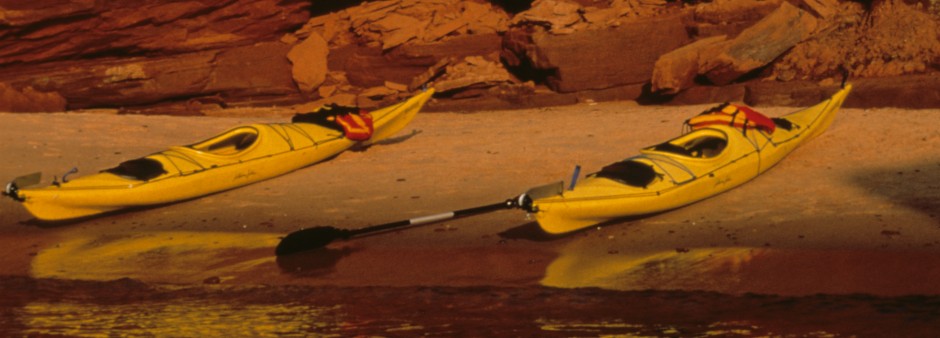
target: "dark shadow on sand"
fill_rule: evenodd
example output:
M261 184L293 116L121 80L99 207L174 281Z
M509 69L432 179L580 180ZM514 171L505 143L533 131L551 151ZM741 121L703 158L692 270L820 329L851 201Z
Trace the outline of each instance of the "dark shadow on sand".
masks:
M424 131L415 129L408 134L395 137L388 138L364 145L360 143L353 146L348 150L355 152L364 152L369 148L374 145L389 145L401 143L406 141L419 134Z
M898 166L877 168L865 168L852 176L852 181L870 192L900 203L915 211L923 213L936 220L940 225L940 159Z

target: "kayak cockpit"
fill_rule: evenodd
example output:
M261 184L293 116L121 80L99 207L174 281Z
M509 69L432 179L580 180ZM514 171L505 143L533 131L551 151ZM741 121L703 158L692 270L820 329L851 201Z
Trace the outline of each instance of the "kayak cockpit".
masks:
M113 174L123 178L143 181L147 181L167 173L163 166L159 161L149 158L139 158L120 163L117 167L112 168L102 171L104 172Z
M645 149L652 151L679 155L687 157L708 159L716 157L724 151L728 144L727 135L720 131L713 129L701 129L693 132L663 143Z
M189 146L192 149L201 152L222 156L229 156L238 154L251 148L257 144L259 132L256 128L249 126L245 126L234 129L212 138Z
M594 174L595 176L609 179L631 186L641 188L645 188L651 184L659 175L651 165L636 160L630 159L605 166L598 172Z

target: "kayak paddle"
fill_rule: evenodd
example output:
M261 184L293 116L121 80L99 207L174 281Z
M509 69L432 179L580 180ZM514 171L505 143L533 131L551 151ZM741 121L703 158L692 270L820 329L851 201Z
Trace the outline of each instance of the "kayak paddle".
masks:
M321 248L336 240L345 240L404 227L421 225L486 213L498 210L520 208L527 210L531 207L531 200L558 194L563 191L563 183L560 182L534 188L517 197L508 199L502 202L476 207L437 214L355 229L341 229L329 226L321 226L303 229L290 233L281 240L274 251L277 256L281 256Z
M19 188L27 187L32 186L38 184L41 180L41 173L38 172L18 177L6 185L5 189L2 192L2 194L10 197L20 202L24 201L19 195Z

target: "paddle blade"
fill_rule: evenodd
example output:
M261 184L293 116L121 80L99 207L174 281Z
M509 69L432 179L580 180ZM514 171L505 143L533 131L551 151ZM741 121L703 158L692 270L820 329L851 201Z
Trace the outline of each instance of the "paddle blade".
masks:
M31 174L18 177L12 181L12 184L20 188L29 187L40 183L41 179L41 172L37 172Z
M293 232L284 237L275 249L275 254L278 256L287 255L300 252L321 248L335 240L342 239L347 239L352 235L349 230L338 229L333 227L314 227Z
M19 177L18 177L6 185L2 192L2 194L10 197L17 201L22 202L26 200L19 196L19 189L23 187L27 187L35 185L39 183L41 179L41 173L35 173Z
M560 195L564 192L564 182L560 181L553 183L531 188L523 194L534 200Z

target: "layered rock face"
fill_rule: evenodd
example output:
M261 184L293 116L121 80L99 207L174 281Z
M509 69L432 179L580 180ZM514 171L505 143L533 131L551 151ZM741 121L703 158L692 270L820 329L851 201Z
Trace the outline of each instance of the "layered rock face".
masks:
M396 101L430 85L438 89L438 105L465 109L574 103L580 100L626 99L653 102L698 103L738 99L761 104L798 104L821 95L847 72L860 86L882 96L901 86L900 93L940 87L940 8L934 1L746 0L683 1L651 0L539 0L507 4L482 0L400 0L327 2L294 0L107 1L79 0L0 1L0 111L54 111L94 108L117 108L130 113L200 114L208 110L247 106L292 106L301 111L328 103L369 107ZM928 93L884 104L921 107L940 105L940 99ZM869 98L846 104L878 105ZM879 78L914 75L911 81Z
M122 1L66 0L62 1L0 1L0 78L7 85L0 91L13 96L38 92L61 97L65 104L52 105L39 102L34 106L3 107L0 103L0 109L33 110L56 110L104 107L144 106L174 101L201 100L219 101L231 97L274 102L298 101L290 74L290 65L283 56L291 46L277 41L281 36L302 26L309 18L309 1L160 1L154 0Z

